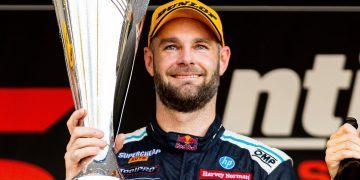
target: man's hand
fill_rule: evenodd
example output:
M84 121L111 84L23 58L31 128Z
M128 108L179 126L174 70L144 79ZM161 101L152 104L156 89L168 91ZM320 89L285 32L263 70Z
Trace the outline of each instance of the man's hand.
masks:
M353 158L360 159L360 132L355 129L354 127L347 123L342 126L334 133L331 136L328 142L327 143L326 155L325 160L326 161L329 172L332 179L336 176L341 160L349 158Z
M97 129L86 127L79 127L78 125L79 121L83 119L86 115L86 111L84 109L80 109L75 111L67 122L67 126L71 136L66 148L67 151L64 156L65 160L66 172L66 179L71 179L78 174L85 164L87 164L89 160L100 152L100 150L107 146L107 142L101 139L104 135L103 132ZM115 151L118 152L122 148L125 137L125 134L121 134L116 137L115 144Z

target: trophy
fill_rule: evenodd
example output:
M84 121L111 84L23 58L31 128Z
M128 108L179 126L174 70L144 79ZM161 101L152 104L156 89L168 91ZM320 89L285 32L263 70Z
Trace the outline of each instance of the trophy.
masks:
M83 108L87 110L87 115L80 124L86 127L98 128L104 132L104 139L108 144L98 155L85 162L81 171L74 179L123 179L122 175L119 171L114 150L114 123L120 124L130 80L136 52L149 0L53 0L63 45L68 75L74 101L76 109Z

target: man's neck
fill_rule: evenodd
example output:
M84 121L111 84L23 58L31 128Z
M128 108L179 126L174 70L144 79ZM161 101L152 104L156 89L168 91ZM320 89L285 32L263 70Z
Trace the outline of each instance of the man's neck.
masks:
M157 96L156 103L156 118L159 125L165 132L174 132L193 135L201 137L205 135L208 129L214 120L216 115L215 108L216 110L216 94L204 107L200 109L193 112L187 113L179 112L168 108L160 101Z

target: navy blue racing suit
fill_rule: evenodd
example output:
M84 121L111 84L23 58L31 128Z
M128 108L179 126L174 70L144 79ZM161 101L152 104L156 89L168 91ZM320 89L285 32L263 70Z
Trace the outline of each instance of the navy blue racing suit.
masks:
M212 124L204 137L200 137L172 132L166 133L160 128L155 119L152 119L149 125L126 135L124 146L117 155L120 172L124 175L125 179L153 179L176 180L213 179L235 179L242 180L277 179L288 180L295 179L295 174L292 166L292 162L291 158L281 151L277 149L269 147L251 138L231 132L222 126L221 120L218 116Z

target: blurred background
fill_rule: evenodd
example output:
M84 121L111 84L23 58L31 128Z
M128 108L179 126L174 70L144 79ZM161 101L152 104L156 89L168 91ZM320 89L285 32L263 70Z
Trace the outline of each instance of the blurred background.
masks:
M330 134L336 130L347 116L360 117L360 78L359 63L360 41L360 3L354 1L338 0L317 1L303 0L288 1L280 0L261 1L255 0L210 0L204 1L218 11L222 19L224 28L225 43L231 47L232 56L228 72L222 77L218 101L218 114L223 117L224 126L233 131L256 138L269 145L283 150L291 156L299 179L329 179L324 159L326 142ZM64 156L66 145L70 137L66 127L66 121L74 109L66 71L65 62L52 0L1 0L0 5L0 179L65 179ZM121 125L121 132L130 132L144 126L154 114L154 90L152 80L144 69L142 47L146 45L146 39L151 12L164 0L151 0L137 56L123 121Z

